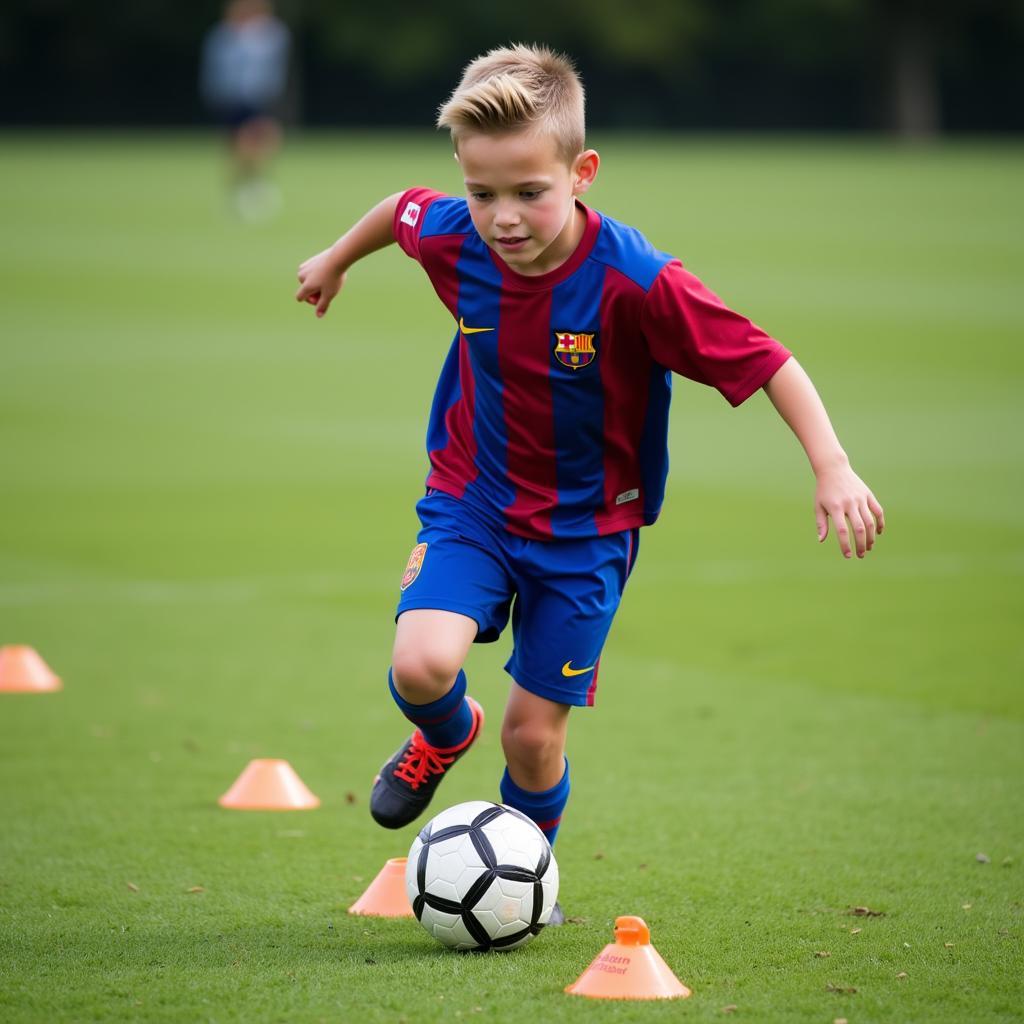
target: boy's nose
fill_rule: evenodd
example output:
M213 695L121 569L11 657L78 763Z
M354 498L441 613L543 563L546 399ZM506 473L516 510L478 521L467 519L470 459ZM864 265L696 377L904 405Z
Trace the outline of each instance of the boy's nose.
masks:
M499 227L510 227L519 223L520 219L518 212L512 204L501 204L497 209L495 215L495 224Z

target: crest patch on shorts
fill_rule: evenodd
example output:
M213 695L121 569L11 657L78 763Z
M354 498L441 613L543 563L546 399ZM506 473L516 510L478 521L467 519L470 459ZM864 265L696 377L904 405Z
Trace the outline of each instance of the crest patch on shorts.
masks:
M422 567L428 545L427 543L419 543L412 550L401 583L400 591L405 591L417 578Z

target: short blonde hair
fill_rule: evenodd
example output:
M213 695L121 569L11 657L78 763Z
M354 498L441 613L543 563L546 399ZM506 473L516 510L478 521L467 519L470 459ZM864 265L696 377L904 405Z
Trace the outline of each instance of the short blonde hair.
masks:
M449 128L456 151L461 137L470 134L498 134L526 130L549 134L555 139L559 156L569 164L583 151L585 136L584 89L572 61L566 56L543 46L518 44L494 49L471 62L464 71L459 84L439 110L437 126Z

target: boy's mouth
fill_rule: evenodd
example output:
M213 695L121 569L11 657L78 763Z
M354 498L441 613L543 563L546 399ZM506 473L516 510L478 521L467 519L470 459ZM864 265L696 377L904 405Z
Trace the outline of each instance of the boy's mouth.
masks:
M528 240L528 236L506 236L495 239L497 243L504 248L509 249L513 249L521 248Z

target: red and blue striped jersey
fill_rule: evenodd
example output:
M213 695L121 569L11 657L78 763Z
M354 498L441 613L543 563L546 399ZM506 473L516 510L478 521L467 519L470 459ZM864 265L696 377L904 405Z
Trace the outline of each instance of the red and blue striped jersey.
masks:
M588 538L654 523L663 501L668 468L667 432L673 372L716 388L736 406L765 384L791 355L781 344L725 305L674 258L653 248L640 232L583 206L588 220L581 243L566 263L541 276L525 276L511 269L481 240L472 223L466 200L415 187L400 197L393 230L402 249L421 264L458 328L438 381L426 437L430 463L427 486L448 493L499 519L507 530L530 539Z

